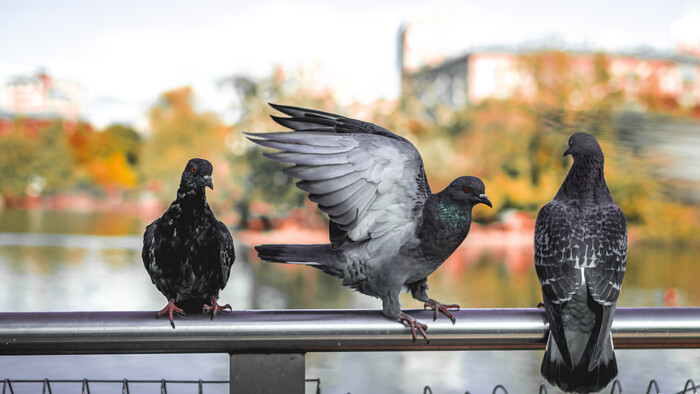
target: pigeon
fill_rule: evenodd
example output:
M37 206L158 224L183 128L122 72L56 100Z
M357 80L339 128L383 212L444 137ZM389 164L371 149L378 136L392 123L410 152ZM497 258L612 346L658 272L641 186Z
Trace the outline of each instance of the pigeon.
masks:
M214 216L206 200L205 187L213 188L212 176L213 168L209 161L193 157L187 164L182 174L177 196L165 213L146 227L142 252L144 265L156 287L168 300L168 304L157 313L157 317L168 314L171 326L175 328L173 313L177 313L211 311L212 320L219 310L231 309L230 305L220 306L217 302L219 291L225 287L235 258L234 244L228 228Z
M567 392L595 392L604 388L618 373L610 331L626 268L627 240L626 218L621 209L615 205L604 178L604 154L596 139L590 134L579 132L569 137L568 148L563 155L573 155L573 165L555 197L539 211L535 228L535 267L542 290L546 320L550 323L547 344L540 372L548 382Z
M301 179L296 185L309 194L308 198L329 216L329 244L301 245L260 245L255 247L261 260L271 262L309 265L341 279L343 284L367 295L381 299L385 317L407 324L415 343L417 330L427 343L426 325L402 312L398 296L403 287L409 289L413 297L432 309L436 320L439 311L455 322L455 318L449 309L459 309L459 305L445 305L428 296L427 277L439 267L464 240L470 230L472 207L481 203L492 206L485 193L484 183L477 177L463 176L454 180L442 192L431 194L420 154L408 140L374 124L316 110L270 104L274 108L290 117L271 116L275 121L294 132L246 133L247 137L256 144L282 151L264 154L269 159L294 165L283 170L288 175Z

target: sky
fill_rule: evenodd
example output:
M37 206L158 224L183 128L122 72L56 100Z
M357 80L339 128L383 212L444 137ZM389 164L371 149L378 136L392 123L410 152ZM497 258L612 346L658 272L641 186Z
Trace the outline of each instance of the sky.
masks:
M696 2L676 0L669 1L589 0L584 2L495 0L489 1L314 1L161 1L76 1L0 0L0 90L12 76L31 75L41 67L54 77L79 83L83 91L82 116L99 128L112 123L125 123L145 128L147 111L164 91L187 85L194 87L198 109L218 112L226 121L232 121L235 96L231 89L221 88L217 82L234 74L262 78L270 75L276 63L289 70L319 68L318 83L334 86L341 105L355 100L368 102L378 98L394 99L399 95L398 36L400 27L406 22L429 21L450 26L449 33L435 38L435 45L466 50L472 47L496 45L514 46L546 40L609 50L643 47L664 51L672 50L671 24L683 17Z

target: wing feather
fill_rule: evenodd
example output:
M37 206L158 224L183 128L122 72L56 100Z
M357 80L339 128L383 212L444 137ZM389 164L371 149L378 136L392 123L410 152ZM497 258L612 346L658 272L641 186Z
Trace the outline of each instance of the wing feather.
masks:
M562 303L570 300L579 288L581 280L580 270L572 269L576 261L570 258L573 257L571 238L575 236L574 231L568 220L566 209L564 205L555 200L547 204L539 211L535 227L535 266L542 290L543 300L550 331L568 367L572 368L571 357L564 332L563 323L561 312Z
M614 205L609 205L598 208L590 217L591 222L588 227L596 230L589 236L597 242L593 243L592 263L589 263L585 270L585 276L591 297L601 305L608 306L616 302L621 290L622 281L626 270L627 244L627 227L625 215L620 208Z
M280 150L279 152L265 154L267 158L294 165L283 170L286 174L300 179L296 186L310 193L309 198L328 214L332 222L330 227L332 246L339 247L345 243L379 237L392 231L406 231L406 225L414 225L414 206L423 204L430 193L420 155L410 142L377 125L321 111L270 104L275 108L291 118L272 117L277 122L295 132L245 133L250 140L262 146ZM396 204L397 209L386 209Z

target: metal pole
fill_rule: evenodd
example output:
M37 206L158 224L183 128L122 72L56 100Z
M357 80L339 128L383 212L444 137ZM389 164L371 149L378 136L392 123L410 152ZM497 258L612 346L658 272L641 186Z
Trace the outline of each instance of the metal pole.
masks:
M544 347L547 330L543 312L539 309L464 309L455 313L458 322L453 326L443 315L432 321L432 311L414 310L405 311L428 325L429 345L421 340L411 343L409 329L397 322L388 320L376 310L262 310L221 313L213 321L203 314L175 318L176 329L172 329L166 319L155 319L155 312L102 312L0 313L0 355L19 354L105 354L128 353L185 353L189 352L242 354L251 353L294 353L340 351L435 350L540 349ZM618 308L613 325L613 336L616 348L700 348L700 308Z
M230 359L230 394L253 394L278 393L301 394L305 393L305 360L303 354L288 353L290 354L231 354Z

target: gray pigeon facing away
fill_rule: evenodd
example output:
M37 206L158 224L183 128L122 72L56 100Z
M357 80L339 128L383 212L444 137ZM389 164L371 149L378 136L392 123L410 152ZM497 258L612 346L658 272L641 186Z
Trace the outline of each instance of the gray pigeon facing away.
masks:
M302 245L261 245L256 247L260 258L264 261L309 265L342 279L342 284L382 300L384 315L393 320L404 322L410 327L414 342L416 330L428 341L425 331L428 327L401 311L398 295L403 287L407 287L415 298L434 310L434 321L439 311L455 321L448 308L460 308L456 305L445 305L427 296L427 277L439 267L463 241L469 232L473 205L481 203L491 206L483 182L476 177L464 176L456 179L440 193L432 194L426 178L421 156L409 141L377 125L321 111L270 104L276 109L290 117L271 117L278 123L295 132L247 133L248 139L262 146L277 149L282 152L265 154L269 159L294 165L284 170L286 174L301 179L296 186L309 193L309 199L330 217L329 230L330 244Z
M595 392L604 388L618 373L610 330L626 267L627 243L626 216L614 203L604 178L604 155L596 139L588 133L578 132L570 137L564 156L572 154L574 163L555 197L539 211L535 229L535 266L542 290L545 312L550 330L541 370L543 377L550 383L568 392Z
M194 158L188 162L182 174L177 196L165 213L145 228L142 255L144 265L156 287L169 301L165 308L158 312L157 317L168 313L171 326L175 329L173 313L200 312L204 309L212 313L212 320L220 309L232 309L229 305L219 306L217 302L219 291L224 288L228 280L231 267L235 259L234 243L226 226L216 219L206 200L205 187L213 188L212 176L213 168L208 160Z

